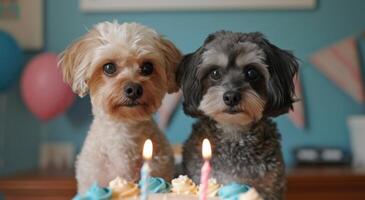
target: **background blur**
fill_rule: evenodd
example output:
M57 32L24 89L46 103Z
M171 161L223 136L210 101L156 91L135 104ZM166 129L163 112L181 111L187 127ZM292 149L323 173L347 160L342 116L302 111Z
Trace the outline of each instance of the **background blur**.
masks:
M82 35L97 22L116 19L120 22L138 22L154 28L171 40L185 53L193 51L200 46L205 37L212 32L223 29L244 32L259 31L265 34L271 42L282 48L292 50L297 57L301 59L300 73L305 104L307 126L303 129L295 127L285 115L276 119L283 138L283 150L287 165L291 166L294 162L292 151L295 147L302 146L337 147L351 153L350 138L350 131L347 125L348 116L364 113L364 106L358 103L339 89L309 62L309 56L326 46L350 36L360 35L365 28L365 0L318 0L316 8L308 10L255 10L233 11L187 11L139 12L85 13L80 11L78 0L46 0L44 8L44 48L40 51L24 51L26 56L25 63L39 53L45 51L59 53L69 44ZM79 151L92 119L89 98L77 99L71 108L64 114L47 122L41 122L28 110L21 99L19 81L0 93L2 104L0 116L0 175L6 175L21 170L25 170L37 167L40 161L40 149L43 144L62 144ZM173 144L181 143L187 138L194 120L184 115L180 105L165 133Z

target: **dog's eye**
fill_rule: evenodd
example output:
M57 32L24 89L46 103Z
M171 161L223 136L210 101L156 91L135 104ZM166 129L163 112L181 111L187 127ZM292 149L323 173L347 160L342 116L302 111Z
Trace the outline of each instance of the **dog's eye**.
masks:
M260 74L256 69L252 68L248 68L245 72L245 77L250 81L256 81L260 78Z
M117 70L117 69L114 63L108 63L104 65L103 68L104 74L106 74L108 76L112 76Z
M146 62L142 64L140 68L141 72L142 75L145 76L151 75L153 72L154 67L152 63L150 62Z
M220 80L221 78L221 71L219 69L215 69L211 71L210 75L211 79L216 80Z

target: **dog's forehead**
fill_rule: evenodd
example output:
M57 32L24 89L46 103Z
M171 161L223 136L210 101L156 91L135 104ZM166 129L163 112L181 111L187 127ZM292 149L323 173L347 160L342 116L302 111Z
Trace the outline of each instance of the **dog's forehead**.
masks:
M218 49L213 48L207 49L206 49L202 55L202 65L199 66L208 66L212 65L219 66L227 66L229 61L229 54L228 54L225 52Z
M136 23L127 23L119 24L116 22L110 23L106 22L96 25L95 28L88 34L93 35L92 39L98 41L100 45L99 46L101 50L106 49L128 49L128 51L133 53L142 55L148 53L154 52L158 52L159 34L155 30L143 25Z
M260 48L258 44L251 40L247 37L242 37L242 35L231 33L233 34L219 36L204 46L205 51L202 55L202 60L204 64L215 64L221 66L225 66L233 59L235 59L235 64L239 66L251 63L263 63L265 59L265 55L264 50Z
M235 59L236 65L240 66L252 63L260 64L264 64L265 56L265 54L263 50L256 44L251 42L246 41L241 43L240 43L242 50L237 55Z

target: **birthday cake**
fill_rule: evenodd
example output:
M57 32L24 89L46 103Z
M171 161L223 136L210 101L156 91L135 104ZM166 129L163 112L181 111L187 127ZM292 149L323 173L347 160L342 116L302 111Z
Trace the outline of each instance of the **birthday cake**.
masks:
M147 188L148 193L147 200L198 200L200 192L198 187L191 179L186 176L180 175L179 177L172 180L171 184L165 181L164 179L156 177L152 177L148 179ZM141 183L138 184L126 181L118 177L109 183L109 187L105 188L100 187L97 183L94 183L85 194L74 197L74 200L134 200L141 199ZM262 200L254 188L252 188L246 185L235 183L228 184L223 186L217 183L216 179L209 179L207 193L208 200Z

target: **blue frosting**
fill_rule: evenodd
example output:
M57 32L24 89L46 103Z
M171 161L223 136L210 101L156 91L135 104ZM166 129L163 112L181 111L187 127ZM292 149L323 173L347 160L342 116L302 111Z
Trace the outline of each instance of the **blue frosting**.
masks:
M243 193L246 193L250 188L250 186L244 184L232 183L227 185L226 185L220 188L218 192L219 197L224 200L239 200L239 195Z
M170 192L170 184L166 182L163 178L157 177L149 177L147 181L148 186L147 187L148 192L151 193L165 193ZM141 182L140 180L139 185L141 188Z
M110 200L112 196L112 192L111 189L107 188L103 188L101 187L96 183L94 183L85 194L86 195L81 195L79 194L74 197L73 200Z

